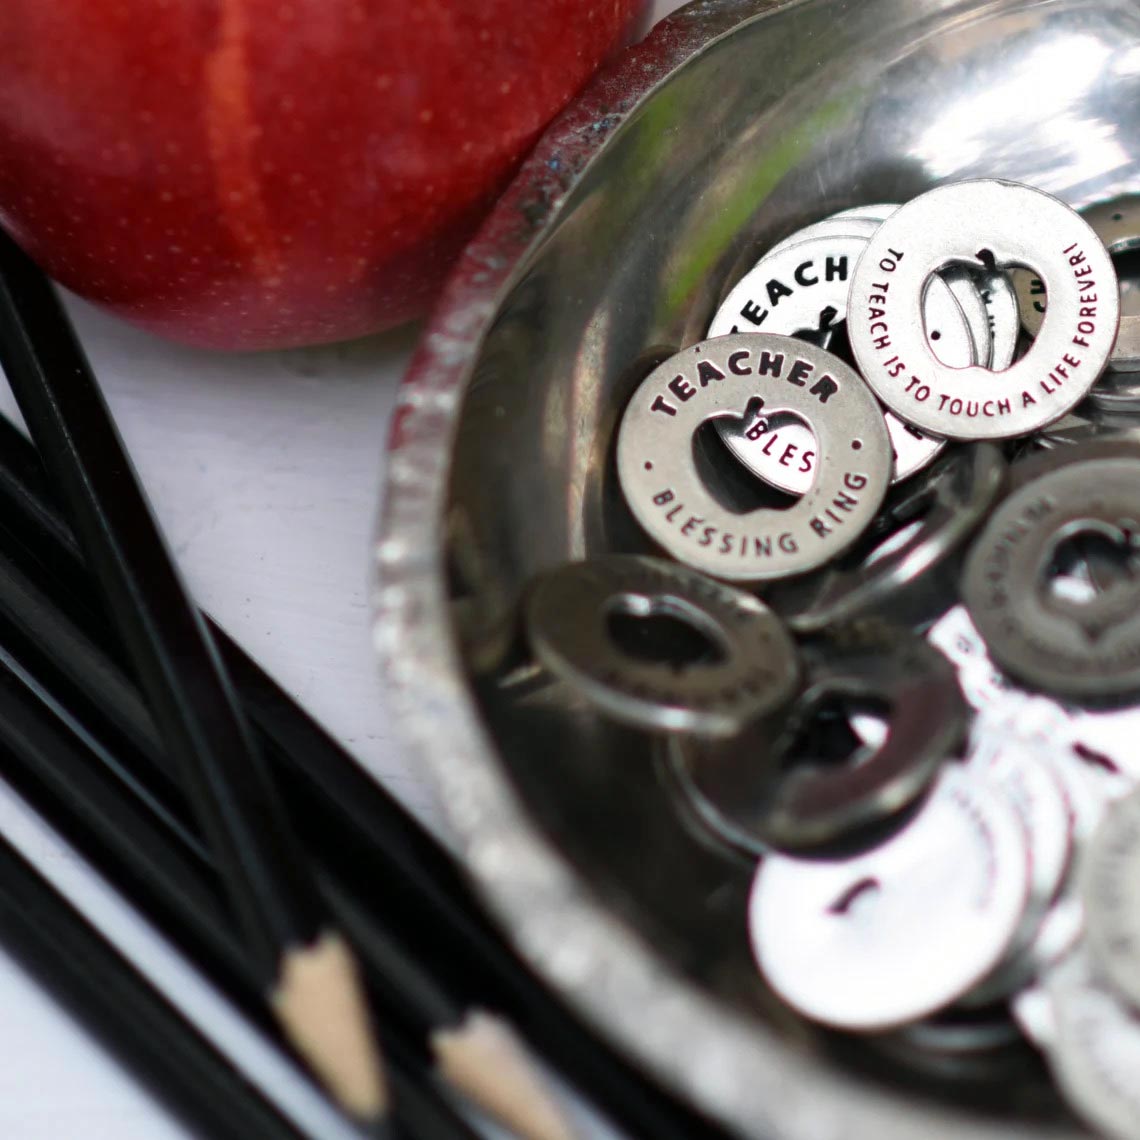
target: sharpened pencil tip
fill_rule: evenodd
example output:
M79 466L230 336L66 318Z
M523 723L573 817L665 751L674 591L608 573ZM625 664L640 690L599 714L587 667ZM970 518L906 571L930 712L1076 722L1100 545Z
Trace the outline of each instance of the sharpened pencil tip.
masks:
M290 950L283 956L278 981L272 993L272 1006L289 1039L332 1095L352 1116L383 1128L388 1114L389 1098L382 1056L371 1026L368 1008L355 959L343 938L332 932L324 932L312 945Z
M481 1010L469 1010L457 1027L433 1030L430 1040L440 1073L447 1081L516 1134L529 1140L573 1140L573 1132L555 1098L549 1090L513 1029L500 1018Z

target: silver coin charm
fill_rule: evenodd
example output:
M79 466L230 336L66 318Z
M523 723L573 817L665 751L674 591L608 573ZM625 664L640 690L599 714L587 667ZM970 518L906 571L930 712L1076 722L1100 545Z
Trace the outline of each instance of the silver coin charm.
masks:
M968 714L949 663L920 639L900 628L868 622L835 629L801 648L806 684L793 705L769 718L759 719L731 740L712 742L681 738L668 741L669 759L683 797L719 838L754 854L769 850L804 851L841 840L867 827L884 825L925 791L945 759L964 739ZM793 749L825 704L833 699L879 703L887 708L887 732L845 763L827 763L814 756L796 758Z
M872 206L860 207L840 212L803 227L784 238L769 249L764 257L783 252L788 247L809 241L851 236L870 237L865 223L879 224L885 217L898 208L897 204L877 204Z
M952 267L943 274L931 280L930 289L940 292L943 285L947 288L954 300L969 335L970 345L969 359L959 365L956 348L943 342L945 321L931 320L933 314L926 312L928 338L937 357L949 366L960 367L973 363L990 367L993 350L993 327L986 305L969 271L959 267ZM899 207L884 204L862 209L873 210L874 214L852 211L846 211L809 226L786 239L767 252L762 261L785 255L789 247L806 242L832 242L852 238L870 239L884 219ZM924 310L929 300L929 294L924 300ZM1016 310L1016 296L1011 302Z
M972 363L989 365L992 351L992 333L986 306L968 271L953 267L944 276L933 279L923 304L928 336L936 356L947 364L958 368ZM757 270L765 263L788 260L790 249L806 243L845 244L853 239L869 241L883 219L898 206L881 206L882 217L842 214L814 224L789 237L767 252L749 277L758 278ZM964 346L946 339L947 311L941 295L944 287L957 306L952 323L964 325L968 343ZM824 256L821 265L849 265L846 257L836 257L830 263ZM936 308L930 309L930 290L939 295ZM852 272L858 260L857 256L848 262ZM846 291L843 298L843 311L847 311ZM959 360L965 347L965 359ZM773 327L768 331L784 331Z
M994 1083L1001 1082L1011 1066L1017 1068L1023 1056L1023 1036L1018 1024L1004 1011L993 1009L971 1010L953 1007L937 1014L886 1033L875 1033L863 1038L867 1047L881 1054L906 1070L943 1080Z
M859 376L839 359L809 343L768 333L720 337L694 345L665 361L642 382L624 412L617 442L617 471L630 510L649 536L674 557L718 578L747 582L769 580L811 570L847 549L872 520L890 483L891 449L880 406ZM705 485L693 452L693 435L704 422L720 417L752 418L760 411L767 415L792 412L809 424L819 447L812 486L797 503L786 509L762 507L739 513L724 505Z
M989 355L980 353L974 362L996 371L1002 371L1009 367L1015 356L1021 325L1018 294L1011 276L999 270L972 270L954 266L942 275L950 286L974 334L975 345L980 347L989 341ZM897 211L899 204L872 204L853 208L832 215L830 221L864 219L880 223ZM979 335L977 327L976 309L965 290L966 285L976 294L981 303L983 330ZM951 364L941 352L936 352L940 359Z
M849 280L870 236L819 237L767 254L732 290L717 310L708 332L709 337L760 331L790 336L820 331L846 321ZM790 493L804 494L810 486L814 471L815 443L811 432L801 423L779 424L766 417L767 430L757 430L757 423L717 423L718 433L739 460L757 476ZM925 328L938 342L940 358L957 368L976 362L974 343L959 306L945 281L933 280L924 301ZM895 458L893 481L906 479L930 463L946 443L926 437L888 412L885 416ZM867 223L872 234L877 223Z
M816 632L831 624L878 613L905 624L915 624L936 614L955 590L962 552L969 537L982 522L1003 486L1007 466L997 446L983 443L951 452L911 484L892 493L880 518L857 547L837 562L783 583L776 583L765 592L766 599L796 632Z
M1004 954L1021 921L1028 888L1028 859L1022 828L1013 811L981 776L954 765L945 768L924 807L903 829L881 846L852 858L820 862L773 855L762 860L753 883L748 916L752 950L765 979L790 1006L818 1022L848 1030L885 1030L922 1018L954 1002L991 971Z
M995 660L1004 670L1037 689L1086 700L1103 699L1140 690L1140 571L1132 571L1134 539L1140 517L1140 445L1108 440L1039 454L1018 467L1019 486L1001 503L971 548L962 582L963 601ZM1129 571L1105 590L1087 599L1071 600L1052 589L1045 577L1063 543L1085 532L1104 536L1117 542Z
M525 632L537 662L617 721L656 731L683 730L713 736L737 732L746 722L779 706L793 695L798 681L797 649L780 621L758 600L677 564L639 556L612 555L565 565L539 575L533 582L524 607ZM683 626L697 637L688 661L660 660L645 652L635 655L616 641L613 630L615 617L643 621L663 618Z
M1093 401L1091 397L1083 405L1042 430L1032 438L1038 450L1047 450L1061 446L1078 445L1094 439L1127 437L1140 438L1140 419L1134 414L1106 407Z
M1107 361L1116 335L1119 306L1116 275L1108 252L1087 222L1054 197L1022 185L994 180L975 180L941 186L911 201L881 224L855 272L849 306L848 333L854 354L868 383L883 402L902 419L929 433L954 439L995 439L1025 435L1061 417L1087 394ZM921 301L929 276L953 262L984 267L1028 264L1045 280L1052 303L1040 333L1027 355L1000 374L977 366L950 370L933 353L922 330Z

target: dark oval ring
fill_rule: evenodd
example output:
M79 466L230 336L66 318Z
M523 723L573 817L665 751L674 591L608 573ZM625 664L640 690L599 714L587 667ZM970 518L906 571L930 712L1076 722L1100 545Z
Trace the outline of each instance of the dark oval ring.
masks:
M651 731L684 731L711 736L731 736L752 719L785 704L795 691L799 672L796 645L776 615L756 598L681 565L646 556L614 555L565 564L535 578L524 605L525 633L537 662L614 720ZM609 623L616 614L634 617L667 616L686 624L718 651L714 658L684 665L632 656L615 641Z
M742 734L728 741L703 741L690 737L674 737L665 744L672 773L693 810L721 839L759 856L772 849L799 854L843 842L896 819L924 793L945 759L964 741L970 715L949 660L922 639L904 628L871 621L842 626L807 643L802 650L806 686L791 708L753 722ZM818 765L790 762L789 752L803 728L824 702L835 698L884 702L889 710L887 737L856 764Z

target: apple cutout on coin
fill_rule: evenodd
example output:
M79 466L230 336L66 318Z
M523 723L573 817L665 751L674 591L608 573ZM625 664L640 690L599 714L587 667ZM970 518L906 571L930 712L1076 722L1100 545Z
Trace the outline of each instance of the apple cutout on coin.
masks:
M148 329L190 344L231 348L282 347L361 335L400 323L424 311L454 258L543 128L625 36L645 0L241 0L6 0L0 34L0 223L63 285Z

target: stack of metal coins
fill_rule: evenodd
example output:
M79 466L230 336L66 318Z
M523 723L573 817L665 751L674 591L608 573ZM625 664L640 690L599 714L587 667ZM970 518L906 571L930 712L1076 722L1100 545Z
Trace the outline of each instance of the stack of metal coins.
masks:
M1140 321L1111 256L1140 245L1140 198L1108 201L1080 214L1036 188L978 179L939 187L902 205L872 204L828 217L784 239L728 289L704 339L664 361L642 380L619 418L614 448L622 495L657 556L616 554L555 568L531 582L521 613L531 665L607 718L651 735L681 810L713 839L756 863L746 927L763 980L796 1013L914 1066L965 1074L1023 1039L1040 1051L1072 1108L1110 1136L1138 1137L1140 1129L1140 725ZM640 644L614 638L615 617L640 628Z

